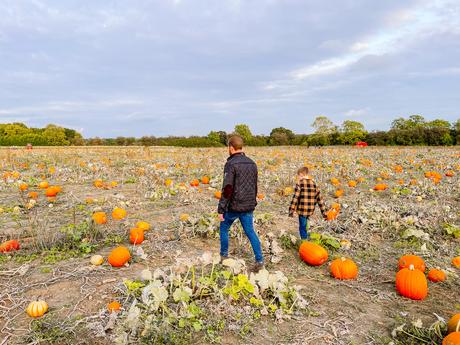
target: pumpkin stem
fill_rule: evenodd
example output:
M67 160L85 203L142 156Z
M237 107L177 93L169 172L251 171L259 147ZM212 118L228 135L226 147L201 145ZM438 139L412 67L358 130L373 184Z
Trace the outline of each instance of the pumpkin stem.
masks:
M414 270L415 268L413 264L412 263L409 267L410 270Z
M346 258L345 257L341 257L341 261L346 261Z
M460 320L458 320L456 328L456 331L454 332L459 332L460 330Z

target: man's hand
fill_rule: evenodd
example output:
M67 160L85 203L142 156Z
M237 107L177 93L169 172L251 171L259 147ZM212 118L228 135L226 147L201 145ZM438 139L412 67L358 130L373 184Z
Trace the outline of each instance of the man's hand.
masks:
M218 217L221 222L222 222L226 219L224 219L224 215L223 214L219 214Z

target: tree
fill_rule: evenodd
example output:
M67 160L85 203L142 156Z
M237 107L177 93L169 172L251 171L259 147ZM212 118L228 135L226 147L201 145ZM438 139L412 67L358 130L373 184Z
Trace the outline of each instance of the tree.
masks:
M417 127L421 127L425 126L426 122L424 117L420 115L411 115L408 120L411 127L412 128Z
M339 143L344 144L353 144L359 141L364 140L367 134L363 124L357 121L347 120L343 122L341 128L341 132L339 138Z
M445 128L450 129L451 125L448 121L440 119L437 119L427 122L426 126L429 128Z
M401 130L408 129L408 127L407 120L401 117L398 118L392 121L391 125L391 129Z
M315 129L315 133L318 134L325 134L327 135L337 131L337 128L330 119L325 116L319 116L317 117L316 117L312 125L311 126Z
M42 133L43 138L46 140L47 145L54 146L70 145L70 141L66 138L65 128L59 127L55 125L49 124L51 125L47 125Z
M253 136L248 125L243 124L239 124L235 126L234 132L242 137L245 142L247 142L251 140Z
M208 135L207 136L207 137L209 140L217 143L220 142L220 136L218 132L216 131L210 131Z
M295 134L290 130L282 127L278 127L278 128L273 129L270 134L270 137L269 141L270 145L290 145L295 138Z

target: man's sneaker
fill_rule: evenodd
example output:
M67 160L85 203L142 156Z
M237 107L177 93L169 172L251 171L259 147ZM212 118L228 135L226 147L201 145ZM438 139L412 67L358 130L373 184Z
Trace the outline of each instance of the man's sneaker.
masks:
M222 264L223 261L229 258L228 256L220 256L220 262L218 263Z
M250 271L254 273L257 273L264 268L264 263L262 262L257 262L251 267Z

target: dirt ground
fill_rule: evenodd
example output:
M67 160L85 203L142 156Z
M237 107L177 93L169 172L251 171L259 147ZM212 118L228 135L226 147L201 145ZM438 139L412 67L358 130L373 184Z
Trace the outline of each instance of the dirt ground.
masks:
M3 171L20 171L20 179L3 178L0 191L0 239L18 238L22 245L21 251L1 254L0 269L0 344L114 344L110 331L105 338L94 337L94 331L84 326L94 321L107 322L107 303L120 297L119 284L126 279L138 279L142 270L169 267L181 259L198 257L206 251L219 253L219 240L213 236L204 238L184 233L177 236L181 224L178 216L187 212L194 220L216 211L216 200L213 195L220 187L226 152L222 149L122 148L53 149L37 149L31 153L20 150L1 152ZM253 322L250 333L242 336L227 329L221 339L222 344L391 344L393 330L405 322L420 320L426 328L440 318L449 318L460 305L460 272L450 264L451 258L460 254L460 241L444 232L444 223L460 227L460 151L455 148L440 149L374 148L359 150L348 148L250 148L247 153L257 161L260 171L260 191L265 194L256 210L256 215L271 215L271 220L258 228L263 243L269 231L277 237L284 232L298 237L297 221L286 216L291 195L284 190L292 184L297 166L309 165L328 205L337 202L343 206L338 219L332 222L321 221L318 210L311 220L311 231L350 241L351 247L329 252L331 258L345 256L353 258L359 266L359 278L352 281L338 281L330 276L328 264L318 267L308 266L300 260L295 247L284 248L279 263L270 262L270 254L264 246L267 271L283 271L293 284L300 287L309 304L304 316L281 322L265 317ZM52 248L63 242L61 228L66 225L80 223L98 209L109 212L119 204L128 211L128 218L103 228L104 235L91 252L66 255ZM394 288L399 256L409 253L423 256L429 268L439 267L447 272L448 278L444 283L429 283L429 296L421 302L400 297ZM122 237L122 244L129 245L126 234L137 220L144 220L153 225L141 247L146 256L134 259L129 266L116 269L106 264L95 267L88 262L92 254L99 254L106 257L115 244L105 239L112 233ZM45 319L68 331L68 338L37 338L34 322L25 312L28 303L36 298L45 299L51 308ZM24 206L29 199L18 191L19 180L28 183L30 190L39 190L32 186L44 178L52 185L62 185L63 191L52 204L41 195L37 204L29 210ZM252 253L247 239L241 244L232 238L230 256L252 262ZM442 173L453 169L456 176L444 178L436 185L423 174L432 170ZM385 192L369 192L383 172L389 173L382 180L390 186ZM204 175L212 177L210 184L194 188L189 186L189 181ZM183 184L173 196L163 187L166 178ZM104 189L94 187L94 179L118 182L116 187ZM348 188L346 180L365 178L356 188ZM407 236L407 229L421 231L426 235ZM333 197L336 188L343 188L344 196L337 199ZM340 178L342 187L330 184L331 177ZM198 333L194 338L195 343L207 343ZM400 164L405 172L394 173L393 166ZM417 179L417 185L410 185L410 179Z

